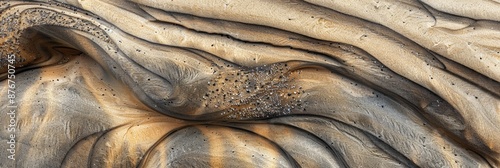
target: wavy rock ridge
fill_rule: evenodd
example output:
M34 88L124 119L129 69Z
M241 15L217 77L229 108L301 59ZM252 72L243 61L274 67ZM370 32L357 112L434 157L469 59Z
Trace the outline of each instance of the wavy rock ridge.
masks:
M9 131L11 121L6 112L0 119L3 128L0 132L0 167L276 167L500 167L500 61L500 21L496 9L500 5L495 1L483 0L472 3L468 1L375 1L357 0L348 2L315 0L297 1L238 0L207 3L193 0L173 1L134 0L130 1L61 0L57 1L0 1L0 46L1 110L10 111L9 80L15 81L16 120L14 132ZM8 158L11 136L15 134L15 160ZM15 78L9 77L10 73L15 66Z

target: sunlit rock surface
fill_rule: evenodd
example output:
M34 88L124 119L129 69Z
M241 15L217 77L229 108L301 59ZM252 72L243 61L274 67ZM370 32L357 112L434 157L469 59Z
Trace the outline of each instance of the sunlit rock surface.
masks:
M236 0L230 1L168 0L71 0L28 2L2 0L0 4L0 106L2 113L0 119L0 167L500 167L500 4L493 0L423 1L359 0L349 1L333 0L282 1L266 0ZM11 125L10 110L15 110L15 123ZM9 100L10 90L15 91L15 98ZM14 139L15 151L9 150ZM10 86L15 81L15 90Z

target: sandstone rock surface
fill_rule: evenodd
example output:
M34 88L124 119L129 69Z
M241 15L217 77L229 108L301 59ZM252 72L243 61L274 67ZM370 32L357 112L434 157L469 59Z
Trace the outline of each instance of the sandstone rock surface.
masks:
M101 0L9 1L1 0L0 5L0 73L0 167L500 167L500 3L494 0L460 1L415 0L405 1L383 0L372 1L308 0L303 1L243 0L210 1L190 0Z

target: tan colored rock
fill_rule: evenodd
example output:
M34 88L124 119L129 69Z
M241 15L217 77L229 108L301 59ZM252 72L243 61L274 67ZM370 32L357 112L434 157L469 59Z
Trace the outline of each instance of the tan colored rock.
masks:
M187 0L181 1L137 1L61 0L57 1L0 1L0 108L2 112L0 119L0 167L500 167L500 161L500 55L499 20L492 1L467 2L427 1L331 1L317 0L295 1L240 0L213 2Z

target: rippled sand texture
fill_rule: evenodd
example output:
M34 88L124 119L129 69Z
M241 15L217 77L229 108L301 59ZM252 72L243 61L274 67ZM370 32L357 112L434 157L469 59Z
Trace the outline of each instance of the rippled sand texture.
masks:
M282 1L264 0L201 1L197 0L62 0L49 2L0 1L1 104L0 167L259 167L500 167L500 2L492 0L410 0L406 1L330 0ZM16 99L17 103L16 161L10 160L6 151L10 134L7 130L7 59L9 55L16 55Z

